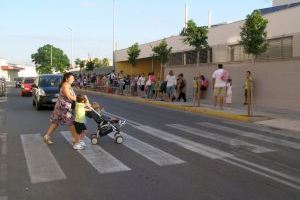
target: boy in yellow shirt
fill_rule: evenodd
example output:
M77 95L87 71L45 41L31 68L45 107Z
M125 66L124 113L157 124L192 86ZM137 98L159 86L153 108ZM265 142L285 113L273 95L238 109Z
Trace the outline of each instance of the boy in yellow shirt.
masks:
M77 134L75 137L75 141L73 147L76 150L83 150L86 145L83 140L86 134L86 129L87 131L86 124L85 126L86 122L85 112L89 110L85 107L89 105L89 102L86 96L84 95L80 95L80 94L76 96L75 113L75 123L74 123Z

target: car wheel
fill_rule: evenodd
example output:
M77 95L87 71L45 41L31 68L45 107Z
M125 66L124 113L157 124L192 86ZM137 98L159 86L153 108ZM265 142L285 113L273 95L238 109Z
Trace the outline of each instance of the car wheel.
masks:
M41 106L39 102L37 102L39 101L35 102L35 106L36 110L41 110Z

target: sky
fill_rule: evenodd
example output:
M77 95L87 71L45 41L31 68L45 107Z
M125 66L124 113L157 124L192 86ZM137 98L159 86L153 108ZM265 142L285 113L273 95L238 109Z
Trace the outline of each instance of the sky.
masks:
M71 58L71 28L73 35L73 59L78 58L97 57L101 59L105 57L112 58L113 8L113 0L0 0L0 58L7 59L10 63L32 65L31 60L31 54L36 52L39 47L47 44L51 44L63 50L68 57ZM272 6L272 0L170 0L115 0L115 38L118 49L126 48L137 42L141 44L157 40L174 35L178 35L184 26L184 5L187 4L189 9L189 19L193 19L199 26L207 25L208 21L208 10L212 11L212 24L242 20L255 9L268 7Z

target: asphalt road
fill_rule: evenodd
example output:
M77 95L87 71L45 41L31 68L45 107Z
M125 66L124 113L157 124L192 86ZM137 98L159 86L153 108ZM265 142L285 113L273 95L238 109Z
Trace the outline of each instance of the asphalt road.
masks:
M43 144L41 135L46 131L49 124L49 118L52 110L47 108L37 112L32 105L32 97L21 97L19 89L9 88L7 98L0 98L0 200L69 200L83 199L128 200L151 200L155 199L174 200L279 200L300 200L300 133L293 133L281 130L275 130L265 127L234 122L160 108L152 106L138 104L97 96L89 96L92 101L102 102L107 112L128 119L128 124L123 128L124 144L117 145L111 137L100 138L99 145L89 145L85 150L79 151L73 150L69 142L69 136L67 127L60 127L56 132L53 138L56 144L49 146ZM96 129L96 123L88 119L89 133L94 133Z

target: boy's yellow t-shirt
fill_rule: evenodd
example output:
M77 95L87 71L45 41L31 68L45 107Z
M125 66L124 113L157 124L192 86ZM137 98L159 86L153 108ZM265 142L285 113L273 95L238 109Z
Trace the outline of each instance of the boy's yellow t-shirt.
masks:
M76 102L75 107L75 122L84 123L86 123L85 112L85 105L84 103L80 103Z

